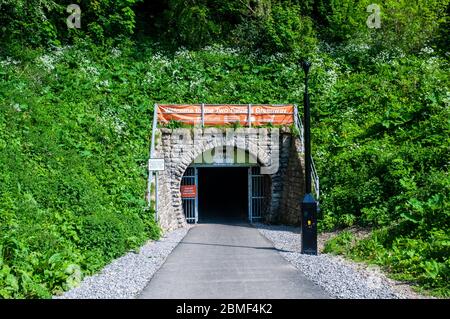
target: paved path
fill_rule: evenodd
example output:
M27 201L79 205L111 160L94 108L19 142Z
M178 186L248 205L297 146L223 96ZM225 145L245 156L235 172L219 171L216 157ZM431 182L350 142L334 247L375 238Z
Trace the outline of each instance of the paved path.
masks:
M206 299L214 298L218 299L265 298L283 299L296 298L327 298L327 293L303 276L300 272L281 256L271 243L254 228L248 224L242 223L233 225L229 224L199 224L192 228L167 259L165 263L158 271L138 298L193 299L197 298Z

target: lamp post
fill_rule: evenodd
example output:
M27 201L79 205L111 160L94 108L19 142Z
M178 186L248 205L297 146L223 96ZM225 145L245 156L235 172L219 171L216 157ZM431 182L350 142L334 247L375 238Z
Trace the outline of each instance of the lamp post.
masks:
M311 177L311 145L310 122L310 108L308 86L308 77L311 63L303 60L302 65L305 75L304 109L304 130L305 178L305 194L301 206L301 212L302 216L301 220L302 224L302 247L301 254L317 255L317 204L312 193L311 184L312 184Z

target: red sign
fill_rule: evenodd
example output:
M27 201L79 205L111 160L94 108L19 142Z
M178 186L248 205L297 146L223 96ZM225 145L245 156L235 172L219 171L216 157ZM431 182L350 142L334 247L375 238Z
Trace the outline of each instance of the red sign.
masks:
M243 125L248 125L249 105L204 105L202 114L202 106L198 104L186 105L157 105L158 121L161 123L167 123L172 120L194 125L201 123L203 118L205 125L228 125L237 122ZM294 105L250 105L250 116L251 124L256 126L270 123L274 125L289 125L294 123Z
M182 199L183 198L195 198L196 196L196 185L181 185L180 190Z

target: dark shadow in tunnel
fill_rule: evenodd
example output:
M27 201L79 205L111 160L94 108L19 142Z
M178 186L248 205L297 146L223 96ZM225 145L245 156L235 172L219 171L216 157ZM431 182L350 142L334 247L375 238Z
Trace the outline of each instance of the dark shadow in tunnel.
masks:
M198 168L198 196L199 222L222 222L229 223L246 221L248 213L248 168L244 167L215 167L211 168Z

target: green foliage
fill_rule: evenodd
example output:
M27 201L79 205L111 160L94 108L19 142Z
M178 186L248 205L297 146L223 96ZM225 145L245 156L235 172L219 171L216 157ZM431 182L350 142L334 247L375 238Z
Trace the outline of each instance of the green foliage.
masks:
M321 0L316 2L319 14L318 21L322 21L325 26L321 33L328 39L337 42L343 42L354 46L354 39L360 39L360 42L375 52L383 50L398 50L406 52L417 51L435 41L438 29L444 24L447 19L446 11L449 5L449 0L421 0L417 1L397 0L384 1L377 4L380 8L380 17L381 25L379 29L370 29L366 24L367 20L373 11L367 12L368 6L375 2L368 0Z
M446 12L449 5L449 0L420 0L411 2L406 0L387 1L381 6L382 10L382 27L379 33L374 33L373 37L375 42L379 47L386 48L393 46L397 48L402 49L406 52L410 52L417 51L426 46L430 46L436 38L438 27L448 19Z
M128 36L134 33L135 21L134 5L141 0L100 0L96 1L82 0L75 2L81 10L81 29L68 29L66 19L71 15L67 11L67 6L74 2L69 0L60 1L48 0L0 0L0 25L9 32L2 31L0 38L1 42L16 40L36 46L43 45L59 45L65 41L88 37L97 42L111 42L113 37Z
M91 252L95 252L98 251L100 255L104 256L106 262L121 255L127 248L134 248L134 245L129 244L141 243L144 238L143 236L144 232L142 221L140 221L138 216L134 216L132 215L127 218L127 223L123 223L120 215L109 213L100 214L96 213L85 217L81 220L80 243L85 249ZM134 234L140 236L141 238L134 239ZM113 246L110 244L114 242Z
M169 27L165 30L166 35L171 38L172 44L180 44L198 48L205 45L217 37L220 32L220 26L213 21L207 2L203 0L196 0L190 5L186 5L186 1L174 0L169 1L169 9L165 12L166 14L165 20Z
M406 53L419 51L426 46L445 49L447 39L449 0L421 0L417 1L397 0L384 1L380 5L381 29L369 29L366 22L373 12L367 12L367 8L373 2L368 0L311 0L305 1L293 0L289 1L269 0L232 0L228 1L210 0L172 0L168 1L158 0L145 2L140 0L101 0L95 1L81 0L77 3L81 9L81 29L68 29L65 21L70 14L65 10L72 1L36 0L0 0L0 24L9 32L2 32L0 41L5 42L15 40L34 45L52 45L89 38L98 43L120 42L134 33L151 35L161 42L176 47L181 45L191 48L200 48L217 42L237 45L251 50L295 53L294 57L307 56L316 51L316 32L333 46L343 47L344 51L364 50L370 48L368 53L372 56L384 50L401 51Z
M240 121L237 121L233 122L232 126L235 130L242 127L242 123L241 125Z
M0 296L6 298L20 298L49 297L73 286L85 275L93 273L112 259L140 245L148 238L158 238L159 230L153 219L153 211L145 209L144 193L146 182L145 162L148 156L151 108L144 90L138 89L144 68L138 65L134 68L118 63L126 53L126 48L98 48L87 50L79 47L75 49L64 48L41 55L22 53L23 57L1 58L2 67L0 73L0 239Z
M352 73L342 77L335 83L329 95L316 99L316 119L320 124L314 128L317 154L315 158L322 181L323 196L320 203L325 215L324 228L348 227L354 223L364 226L383 229L350 248L337 240L329 244L329 251L344 252L353 258L370 261L386 267L396 278L417 283L438 295L448 296L448 247L450 220L450 182L448 170L450 142L448 96L449 92L448 61L422 54L419 58L414 56L385 59L380 58L366 70Z
M327 242L325 246L325 252L344 254L357 260L364 260L370 263L377 264L385 268L391 275L394 279L419 284L418 290L422 290L426 289L439 296L449 297L449 278L450 274L448 257L450 252L450 236L442 230L429 232L429 239L417 239L398 237L392 240L391 229L384 228L373 233L371 237L352 244L348 235L344 232Z
M284 52L290 53L300 57L305 57L314 50L317 42L314 32L312 20L309 17L301 16L301 11L299 6L284 6L277 4L272 7L271 14L262 23L263 29L265 33L263 40L267 51Z
M326 253L342 254L346 252L350 247L351 249L354 239L353 234L347 231L344 231L340 233L340 234L329 240L325 243L324 250L323 252Z
M54 0L33 0L29 1L19 0L0 0L0 24L4 30L2 30L0 38L6 40L5 37L14 38L22 38L26 35L28 43L35 44L58 44L55 25L46 19L50 12L62 11L62 6L57 4Z
M170 120L167 124L164 124L164 127L171 129L176 129L185 127L189 127L189 126L182 122L174 120Z
M367 6L374 2L362 0L318 0L318 8L321 19L326 26L324 33L334 40L348 40L360 32L366 32L367 28L366 24L366 20L369 15L366 11Z

